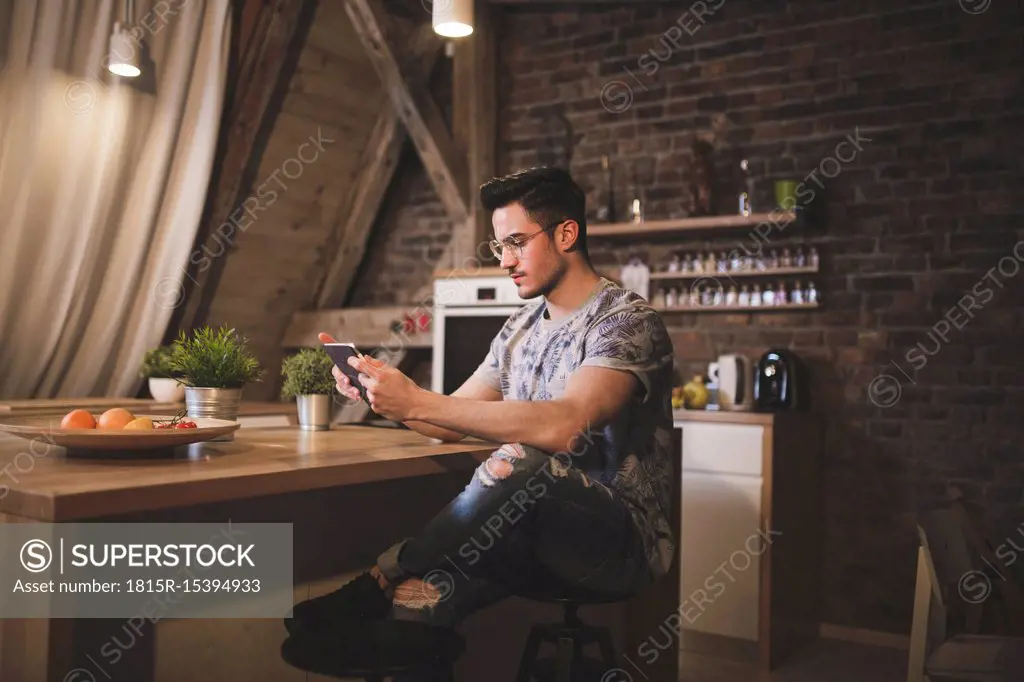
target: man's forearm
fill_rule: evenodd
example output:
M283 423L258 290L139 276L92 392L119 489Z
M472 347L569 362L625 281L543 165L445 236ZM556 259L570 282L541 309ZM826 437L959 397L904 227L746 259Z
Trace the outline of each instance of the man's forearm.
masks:
M403 424L425 436L445 441L456 441L465 437L465 434L449 429L433 425L423 421L413 420L405 420Z
M424 422L437 427L499 443L522 443L550 452L564 451L572 447L572 441L582 430L582 425L577 425L577 411L560 401L500 401L470 400L425 391L418 401L410 420Z

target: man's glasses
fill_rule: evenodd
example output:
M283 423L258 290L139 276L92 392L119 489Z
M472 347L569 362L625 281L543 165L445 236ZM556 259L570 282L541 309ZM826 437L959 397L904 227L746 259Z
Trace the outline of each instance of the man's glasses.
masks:
M541 234L560 226L565 221L560 221L552 225L544 228L537 232L527 235L517 235L509 237L501 241L495 240L491 240L489 244L491 250L495 257L500 261L506 248L510 249L516 258L520 258L524 249L530 240Z

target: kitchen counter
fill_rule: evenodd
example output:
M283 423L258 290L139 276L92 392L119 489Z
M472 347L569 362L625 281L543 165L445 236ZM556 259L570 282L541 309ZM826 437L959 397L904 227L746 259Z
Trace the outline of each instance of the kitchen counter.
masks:
M778 418L780 413L762 413L754 412L680 409L673 411L673 420L677 422L703 422L729 424L741 424L768 425L773 423Z

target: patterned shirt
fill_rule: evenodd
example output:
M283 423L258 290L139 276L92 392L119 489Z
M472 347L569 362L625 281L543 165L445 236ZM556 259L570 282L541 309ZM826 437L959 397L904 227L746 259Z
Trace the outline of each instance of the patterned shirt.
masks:
M672 491L672 419L671 402L673 347L660 315L641 297L603 277L590 298L567 317L556 322L547 317L546 300L531 301L512 314L492 342L487 356L473 375L500 392L505 400L551 400L561 397L571 374L579 367L592 366L624 370L636 376L641 385L639 393L605 427L581 434L574 445L567 445L572 464L626 505L643 537L649 565L656 577L665 574L671 564L675 541L668 522Z

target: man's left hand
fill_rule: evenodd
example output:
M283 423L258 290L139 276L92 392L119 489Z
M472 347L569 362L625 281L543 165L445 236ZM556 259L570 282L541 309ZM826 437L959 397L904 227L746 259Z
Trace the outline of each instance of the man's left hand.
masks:
M415 382L395 367L382 366L357 357L350 357L348 363L360 371L359 381L367 388L367 396L371 409L379 415L396 422L403 422L411 418L418 398L424 391Z

